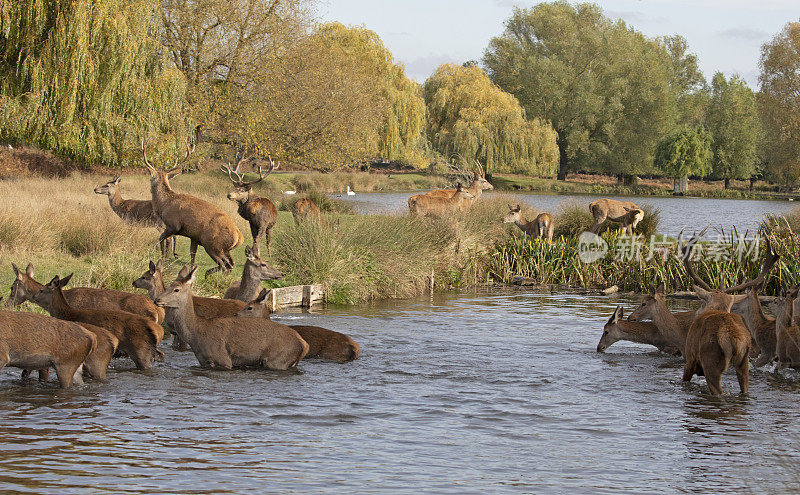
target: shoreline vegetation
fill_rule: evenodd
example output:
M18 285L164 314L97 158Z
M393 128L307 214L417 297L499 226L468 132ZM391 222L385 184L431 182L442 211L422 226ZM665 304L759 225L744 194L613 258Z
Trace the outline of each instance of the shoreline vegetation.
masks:
M601 290L615 285L623 292L647 292L655 281L664 281L670 292L691 290L691 284L674 256L663 262L651 255L647 240L658 232L659 211L648 209L636 232L642 235L641 259L615 260L621 238L609 230L602 234L609 247L608 254L595 264L579 262L576 235L588 229L593 220L584 202L569 203L553 213L556 227L553 244L525 237L514 225L500 223L510 204L520 202L512 193L480 198L468 211L437 217L417 217L403 214L355 215L347 203L317 191L309 193L299 188L295 196L284 196L281 176L274 174L255 186L255 194L272 198L279 210L269 262L287 274L283 280L264 284L268 287L322 283L328 303L353 304L376 299L413 297L429 291L432 277L435 291L510 283L515 276L530 277L536 285ZM4 263L0 271L0 287L5 294L13 280L11 261L22 267L33 262L39 282L75 272L73 285L132 291L131 282L146 269L149 261L158 259L158 229L126 224L113 213L105 196L94 194L92 189L109 179L106 175L73 172L64 177L31 177L0 180L0 252ZM236 205L225 198L232 185L224 174L209 170L177 176L172 183L176 189L215 203L233 218L250 243L248 227L236 211ZM761 259L735 259L735 247L732 243L725 248L732 259L725 261L703 260L697 269L708 281L732 283L757 274ZM783 255L762 295L776 295L779 286L800 283L800 248L787 241L783 247ZM243 249L233 251L236 266L231 274L219 273L198 281L194 289L199 295L218 296L240 275L244 260ZM319 203L326 221L295 224L289 209L296 198L309 196ZM124 198L149 198L149 182L143 173L123 176L121 191ZM772 221L772 231L788 240L800 224L800 213ZM188 260L188 239L178 237L180 259L168 260L165 272L169 280ZM197 259L202 271L215 265L202 249ZM525 206L522 213L530 220L539 212ZM313 179L315 174L301 174L304 179ZM28 304L26 310L40 311Z

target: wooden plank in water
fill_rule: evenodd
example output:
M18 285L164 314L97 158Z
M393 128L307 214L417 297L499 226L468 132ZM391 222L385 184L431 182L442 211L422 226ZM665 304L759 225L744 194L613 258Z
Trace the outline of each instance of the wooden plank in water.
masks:
M267 296L265 303L272 313L281 307L309 307L316 303L322 302L324 298L323 286L318 285L308 285L284 287L271 289Z

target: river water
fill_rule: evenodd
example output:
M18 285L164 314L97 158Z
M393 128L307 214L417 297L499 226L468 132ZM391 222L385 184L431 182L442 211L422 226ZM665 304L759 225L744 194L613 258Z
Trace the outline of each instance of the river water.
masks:
M758 369L751 372L751 394L740 398L734 374L724 376L725 400L709 397L702 379L681 383L682 361L641 345L617 343L602 355L594 351L604 324L616 304L635 305L631 298L542 294L520 289L452 293L405 301L388 301L357 307L315 309L312 314L275 314L276 321L320 325L346 332L361 344L362 357L346 365L304 360L295 372L201 370L191 353L179 354L164 346L167 359L150 372L136 372L129 361L117 360L106 384L91 383L64 391L52 385L20 382L18 369L0 372L0 492L73 493L287 493L658 493L795 493L800 490L799 375L791 371L775 375Z
M640 206L649 205L661 211L659 232L668 235L677 235L683 228L688 235L709 225L713 228L721 228L727 233L735 226L743 235L746 231L755 232L766 214L784 214L798 207L796 203L787 201L739 200L684 197L614 197L618 199L632 201ZM365 214L407 212L407 200L411 195L421 193L426 191L410 192L359 193L354 196L337 195L337 198L351 202L358 213ZM515 193L519 201L526 203L540 211L558 213L563 205L575 203L587 206L597 198L610 196L576 195L551 195ZM488 198L499 193L484 193Z

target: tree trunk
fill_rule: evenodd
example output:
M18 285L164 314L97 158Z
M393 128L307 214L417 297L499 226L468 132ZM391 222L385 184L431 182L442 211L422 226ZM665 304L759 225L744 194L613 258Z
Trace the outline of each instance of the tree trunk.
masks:
M730 179L728 178L724 178L724 189L728 189L730 186Z
M568 165L568 160L566 150L566 145L565 141L559 137L556 142L559 148L559 165L557 175L557 180L563 181L566 180ZM559 136L562 134L559 132Z
M749 180L750 185L749 186L749 190L751 193L754 189L754 185L756 181L756 180L755 176L751 176Z
M620 174L617 178L619 184L626 186L638 185L639 180L638 176L634 175L626 174Z
M679 178L674 178L674 195L685 195L688 191L688 176L684 176Z

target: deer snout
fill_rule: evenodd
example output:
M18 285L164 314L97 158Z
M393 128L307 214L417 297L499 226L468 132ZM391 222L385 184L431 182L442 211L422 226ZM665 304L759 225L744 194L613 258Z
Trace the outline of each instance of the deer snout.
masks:
M105 193L102 189L101 187L96 187L98 188L94 188L94 192L97 194L103 194Z
M227 195L227 199L231 200L235 199L232 197L232 193L228 193Z
M598 343L596 350L599 353L601 353L605 351L606 350L606 346L605 346L600 343Z

